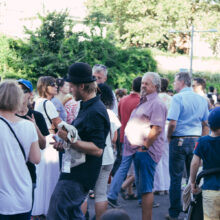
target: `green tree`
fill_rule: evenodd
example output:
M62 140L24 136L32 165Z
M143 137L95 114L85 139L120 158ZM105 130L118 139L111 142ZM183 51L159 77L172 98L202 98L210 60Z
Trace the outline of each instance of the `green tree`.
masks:
M196 1L188 0L87 0L87 7L90 14L98 13L99 12L110 18L112 23L108 29L110 32L114 33L115 39L125 46L136 46L140 47L153 46L157 46L166 48L174 36L169 34L169 29L188 30L192 24L193 25L198 28L216 28L220 17L220 1L218 0L213 1L205 0L194 0ZM208 38L210 43L215 46L219 40L219 35L212 36L210 39L206 33L206 38Z
M25 30L29 37L25 41L20 40L3 38L2 41L5 46L0 49L4 51L4 55L0 60L0 69L4 72L6 77L12 77L17 78L24 77L36 83L40 76L48 75L56 77L62 77L66 75L68 70L69 65L75 62L84 62L88 63L92 66L98 63L104 64L108 67L109 73L108 81L113 88L120 87L125 87L130 89L131 82L134 77L148 71L156 71L156 63L149 50L133 48L127 49L123 49L115 45L107 39L105 39L100 36L89 36L84 33L75 33L71 32L73 23L69 18L66 12L59 13L53 12L43 17L39 16L43 24L35 31ZM12 70L13 74L10 74L9 70Z

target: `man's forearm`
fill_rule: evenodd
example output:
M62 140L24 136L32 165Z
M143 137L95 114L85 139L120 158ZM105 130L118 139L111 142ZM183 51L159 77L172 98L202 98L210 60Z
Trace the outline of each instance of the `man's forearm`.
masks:
M38 138L39 146L41 150L45 149L46 145L46 140L44 136L42 134L38 127L36 127L37 132L38 136Z
M87 142L79 140L77 141L75 142L77 143L71 143L72 148L73 148L80 151L80 152L84 152L83 153L99 157L102 156L103 150L103 149L97 147L94 143L90 142Z
M172 135L176 128L176 121L170 121L168 127L167 137L169 141L171 139Z
M196 164L191 164L190 173L190 179L191 183L195 183L196 179L196 177L198 170L199 166Z
M148 136L144 143L144 146L147 148L149 148L154 142L158 137L162 130L159 126L153 126L150 131Z
M190 179L191 183L195 183L196 179L196 176L200 165L200 161L201 161L199 157L195 155L194 155L191 163L190 170Z
M205 136L209 134L209 129L208 122L207 121L203 121L202 124L202 136Z

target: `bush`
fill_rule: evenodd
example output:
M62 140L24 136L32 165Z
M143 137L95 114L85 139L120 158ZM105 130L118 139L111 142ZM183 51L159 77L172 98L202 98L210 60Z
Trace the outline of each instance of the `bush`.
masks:
M130 89L133 78L147 71L156 71L156 62L153 58L149 50L132 48L128 49L122 49L109 42L108 40L101 37L89 36L84 33L73 33L70 31L73 23L70 20L66 12L60 13L53 12L44 17L39 16L43 24L36 31L25 30L29 37L26 41L11 39L6 40L8 43L8 51L4 53L4 58L2 62L0 68L3 68L4 64L7 63L8 69L4 71L4 77L14 77L18 78L23 77L29 79L35 84L40 76L48 75L56 77L62 77L66 75L69 65L75 62L84 62L88 63L92 66L97 63L107 65L109 73L108 82L113 88L124 87ZM13 74L7 71L11 68ZM13 73L20 73L17 75Z

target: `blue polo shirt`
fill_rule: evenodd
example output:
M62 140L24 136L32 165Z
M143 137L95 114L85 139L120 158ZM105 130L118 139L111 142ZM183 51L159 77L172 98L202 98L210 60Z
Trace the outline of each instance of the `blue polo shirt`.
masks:
M77 117L72 124L77 128L79 136L80 136L81 140L89 142L93 142L98 148L104 149L105 145L106 137L110 130L110 124L108 114L106 108L97 95L96 97L89 100L85 102L81 102L80 109ZM78 166L71 168L71 173L61 173L60 178L61 180L64 179L74 180L80 183L84 186L85 190L87 191L94 188L97 179L99 174L102 163L102 157L97 157L90 155L86 155L86 162Z
M209 113L208 108L208 104L206 99L199 95L194 92L193 91L191 87L187 87L182 89L179 93L174 95L172 99L170 108L168 114L168 120L173 120L177 121L176 129L172 135L173 136L200 136L202 133L202 121L204 121L208 120L208 115Z
M194 151L195 156L196 155L203 160L203 170L206 170L214 168L220 168L220 136L218 137L205 136L200 138L196 144ZM212 175L205 177L204 178L204 182L202 188L202 189L207 190L220 190L220 174L214 174L216 175Z

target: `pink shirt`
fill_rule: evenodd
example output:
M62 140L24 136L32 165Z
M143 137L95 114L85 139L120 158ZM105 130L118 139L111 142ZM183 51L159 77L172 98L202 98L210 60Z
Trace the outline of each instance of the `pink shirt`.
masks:
M146 96L147 100L146 99L143 103L141 98L140 104L133 110L133 111L129 120L133 119L134 118L145 118L149 120L150 121L150 125L153 125L158 126L162 128L162 130L158 137L150 147L148 151L148 152L152 158L156 163L158 163L162 155L165 138L165 124L167 116L167 109L165 105L161 100L156 92ZM124 141L124 149L123 154L124 156L128 156L133 154L137 152L137 148L131 146L125 134Z

